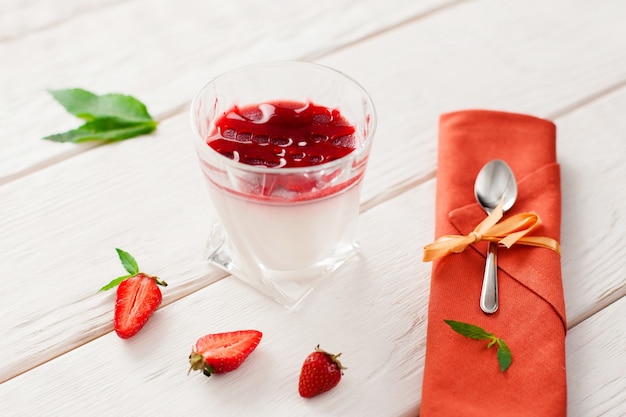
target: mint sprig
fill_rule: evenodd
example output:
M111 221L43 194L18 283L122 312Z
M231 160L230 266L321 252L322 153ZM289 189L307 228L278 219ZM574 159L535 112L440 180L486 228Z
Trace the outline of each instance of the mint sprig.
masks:
M140 268L139 270L138 264L134 257L127 252L116 247L116 251L124 269L129 273L114 279L106 285L102 287L99 291L105 291L115 287L125 280L136 275L140 273ZM150 276L155 279L158 285L167 286L167 282L163 281L156 276Z
M127 272L132 275L139 273L139 269L138 264L132 255L118 248L115 249L122 264L122 265Z
M497 337L493 334L486 331L482 328L478 326L462 322L450 320L444 320L444 322L450 326L454 331L466 337L476 340L490 340L486 348L490 348L495 345L497 349L497 358L501 372L505 372L510 366L512 362L512 355L510 350L506 343L502 339Z
M50 93L68 112L85 121L79 128L62 133L47 136L42 139L60 142L71 142L76 143L90 141L118 141L150 133L156 129L158 122L152 118L144 104L132 96L117 94L98 95L80 88L59 90L51 90Z

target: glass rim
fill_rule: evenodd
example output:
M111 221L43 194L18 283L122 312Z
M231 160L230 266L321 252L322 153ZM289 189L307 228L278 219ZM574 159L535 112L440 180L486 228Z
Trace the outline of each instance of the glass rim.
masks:
M253 64L225 71L216 76L203 85L193 97L190 107L190 119L195 138L201 144L206 144L206 140L200 134L197 128L197 115L195 111L203 93L210 86L221 79L232 75L256 69L283 66L297 66L314 68L339 75L354 85L363 96L371 110L368 132L362 144L346 155L340 158L320 164L300 167L271 167L246 164L229 158L221 154L208 145L205 148L208 152L217 156L223 163L235 168L251 172L262 173L286 174L303 173L328 169L332 169L354 159L370 146L377 128L377 112L370 94L358 81L343 72L331 67L321 64L306 61L282 60L280 61L271 61Z

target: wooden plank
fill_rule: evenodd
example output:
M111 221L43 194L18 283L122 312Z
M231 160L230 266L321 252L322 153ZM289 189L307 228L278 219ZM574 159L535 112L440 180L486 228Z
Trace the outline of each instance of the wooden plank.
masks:
M164 300L165 305L223 276L200 262L199 251L211 218L189 141L188 118L183 114L165 121L154 136L102 147L0 187L0 228L6 232L0 244L3 255L0 272L5 277L0 288L6 296L0 321L1 338L0 349L8 359L2 368L3 381L110 330L110 295L100 296L92 292L121 271L112 249L117 246L136 254L142 265L172 281ZM401 191L434 176L436 116L458 102L500 105L511 110L513 106L544 111L573 102L571 97L563 99L564 84L542 90L549 105L528 105L530 84L547 70L536 70L530 80L523 78L516 84L527 88L483 99L484 89L492 83L498 89L520 72L511 70L505 77L478 78L478 67L472 70L478 85L456 82L461 57L443 60L442 51L430 48L431 65L439 68L438 79L430 66L418 67L432 76L417 79L422 87L431 86L427 96L440 102L419 101L413 90L402 85L409 78L400 65L402 53L389 47L410 39L436 39L448 34L443 28L464 24L464 14L479 13L471 8L462 14L455 10L377 37L362 45L357 45L323 60L364 79L379 104L381 124L365 183L364 208L370 208ZM615 183L624 176L619 161L624 145L618 140L624 122L615 110L606 114L606 107L622 108L624 98L621 90L606 102L559 120L559 150L564 168L564 269L566 300L570 322L576 323L624 293L624 280L615 271L623 270L623 257L615 256L599 264L589 259L605 259L605 243L597 245L575 243L612 241L618 249L620 237L625 235L623 190L611 191L601 185L599 176L584 174L601 168L607 159L612 162L605 176ZM580 219L597 209L596 201L608 201L609 213L614 214L615 226L605 239L609 223L601 223L598 230L580 226ZM585 143L584 138L603 130L607 126L622 127L603 135L606 148ZM507 38L536 37L521 25ZM373 57L372 66L357 65L365 50ZM549 8L537 18L547 27L553 13ZM601 87L599 80L584 84L578 92ZM432 210L415 214L426 225ZM593 189L597 199L589 200L583 190ZM384 94L385 86L399 92L398 96ZM575 73L560 74L571 81L578 79ZM535 47L540 47L545 39L537 35ZM377 62L392 64L387 72ZM150 200L135 190L146 190ZM502 24L509 22L500 10ZM417 60L412 60L412 69L418 69ZM577 13L587 12L585 3ZM603 28L615 24L610 18Z
M624 415L624 405L626 403L626 326L622 318L626 316L626 298L622 298L570 330L566 338L567 359L568 403L568 415L572 417L620 417Z
M62 23L66 20L79 17L84 14L97 12L110 5L125 0L83 0L79 2L71 0L58 0L53 3L45 0L0 0L0 42L7 42Z
M0 401L6 409L17 410L25 415L69 413L111 416L123 414L204 415L209 404L214 415L333 416L416 416L420 397L430 265L415 261L421 257L421 246L433 233L431 210L434 198L434 180L366 212L362 217L359 238L362 243L360 256L352 259L332 278L326 281L294 311L286 310L233 278L227 278L160 309L137 336L124 341L110 333L26 373L0 385ZM198 373L187 377L187 358L196 339L206 333L256 327L265 334L258 348L235 373L207 378ZM300 399L297 391L298 375L303 360L318 343L330 351L341 352L344 365L348 367L341 383L332 393L309 400ZM102 400L93 400L94 386L103 394Z
M317 0L314 8L308 0L294 0L287 2L221 2L217 8L213 2L136 0L113 4L96 13L90 13L11 42L0 43L0 55L3 63L0 67L0 136L3 141L3 151L0 155L0 184L92 147L51 143L40 140L44 136L77 127L78 121L64 112L47 93L48 89L82 87L99 93L118 92L134 95L146 103L152 114L161 120L175 112L185 111L191 98L201 86L226 69L260 61L284 59L309 59L325 52L357 41L402 22L459 0L396 1L393 8L378 0ZM51 9L37 7L39 14Z
M424 350L426 311L430 265L415 261L420 255L420 246L433 232L432 227L424 227L414 215L429 210L433 203L434 181L370 210L362 216L360 238L363 243L361 259L355 258L330 281L325 282L296 311L288 312L233 278L227 278L163 308L156 313L142 332L126 342L111 333L0 385L0 400L9 410L19 410L21 416L72 412L114 416L123 413L145 414L149 413L203 415L207 402L218 415L246 415L253 409L258 415L313 416L369 415L414 416L418 411ZM626 299L622 298L570 330L566 339L568 356L568 416L619 416L624 397L625 332L623 322L614 318L626 315ZM237 372L207 379L200 375L186 376L188 351L197 337L206 332L231 330L238 328L257 328L264 331L264 339L257 350ZM332 350L341 350L347 370L341 384L331 393L308 402L297 396L297 377L301 361L317 342ZM119 401L93 401L93 386ZM244 402L231 403L227 398L246 398ZM397 241L405 243L398 249Z
M378 106L380 122L366 182L364 207L375 205L407 187L415 186L435 175L437 124L440 113L466 108L485 108L527 113L555 120L558 128L558 158L562 166L563 211L562 228L564 289L569 323L573 325L626 294L626 279L620 271L626 270L626 258L622 255L626 233L626 190L622 187L611 187L606 184L620 184L626 176L623 160L626 148L622 133L626 130L626 121L620 111L626 104L624 71L617 62L626 57L621 51L626 45L626 26L618 22L626 16L626 6L608 2L597 8L589 4L557 2L485 2L465 4L420 22L382 35L342 53L333 54L319 60L354 75L367 86ZM410 40L414 54L406 54L406 48L393 48L388 45L402 45ZM366 72L356 56L371 56ZM590 48L595 36L602 48ZM602 27L591 25L595 20L604 22ZM617 40L614 30L623 33ZM404 175L398 176L400 164Z
M620 185L626 177L626 167L623 161L626 154L626 143L622 135L626 130L626 121L621 110L626 107L626 88L622 88L613 94L558 119L557 124L559 138L557 152L562 168L563 207L562 212L562 272L568 319L570 326L580 322L594 313L626 295L626 258L623 253L626 242L626 189Z
M559 0L548 2L537 0L523 2L488 0L464 3L411 25L404 26L318 60L352 75L368 89L378 108L379 124L371 163L382 168L367 181L402 186L407 186L431 177L435 172L438 118L442 113L469 108L493 109L532 114L540 117L555 118L601 94L620 88L626 81L626 54L622 53L626 48L626 3L608 1L594 2ZM397 176L397 164L404 167L402 179ZM366 196L376 201L382 196L375 194ZM568 140L560 140L559 147L567 146ZM392 152L379 148L402 149ZM375 191L384 188L374 185Z
M3 233L0 246L2 252L0 290L3 296L0 324L0 352L12 358L4 362L0 368L0 382L112 330L113 293L97 293L98 289L112 279L125 273L113 248L119 247L133 254L144 271L161 276L169 285L164 290L164 306L226 275L207 265L201 257L213 215L191 142L184 140L189 127L181 117L165 122L155 137L145 137L84 154L3 186L0 222Z

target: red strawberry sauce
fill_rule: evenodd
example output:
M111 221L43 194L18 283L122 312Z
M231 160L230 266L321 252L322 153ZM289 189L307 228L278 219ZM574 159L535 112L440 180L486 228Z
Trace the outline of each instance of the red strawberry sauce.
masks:
M354 150L356 146L354 133L355 129L341 114L338 109L332 109L309 102L283 101L273 101L265 103L245 106L234 106L215 121L216 132L207 138L207 144L224 156L245 164L272 168L289 167L301 167L317 165L341 158Z

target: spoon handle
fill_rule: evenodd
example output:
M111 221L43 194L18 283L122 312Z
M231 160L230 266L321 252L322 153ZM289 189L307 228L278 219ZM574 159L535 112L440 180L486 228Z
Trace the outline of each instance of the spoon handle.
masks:
M488 242L488 249L481 293L480 302L480 307L485 313L490 314L498 310L498 292L497 269L497 245L490 242Z

